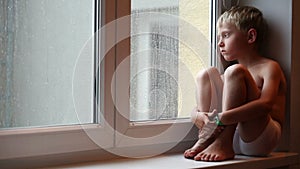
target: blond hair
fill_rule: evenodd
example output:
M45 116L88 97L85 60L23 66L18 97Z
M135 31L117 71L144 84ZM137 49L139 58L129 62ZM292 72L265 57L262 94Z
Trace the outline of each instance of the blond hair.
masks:
M224 23L229 23L235 25L237 29L241 31L246 33L252 28L256 30L257 34L256 45L258 49L258 50L262 50L266 42L268 25L263 16L262 12L258 9L254 7L248 6L235 6L230 9L224 12L219 18L217 22L217 27Z

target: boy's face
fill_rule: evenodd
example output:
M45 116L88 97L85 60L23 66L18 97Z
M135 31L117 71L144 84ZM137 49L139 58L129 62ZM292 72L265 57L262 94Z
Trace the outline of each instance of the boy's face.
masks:
M221 23L218 28L218 45L220 53L221 53L226 61L231 61L236 60L240 57L244 56L244 54L249 48L247 34L237 29L235 25L234 24L226 23Z

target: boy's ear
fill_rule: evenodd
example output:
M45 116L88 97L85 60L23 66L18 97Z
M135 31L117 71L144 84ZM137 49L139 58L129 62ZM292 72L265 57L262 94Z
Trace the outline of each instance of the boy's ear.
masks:
M249 29L248 34L248 43L251 44L255 42L257 37L257 32L254 28L250 28L252 29Z

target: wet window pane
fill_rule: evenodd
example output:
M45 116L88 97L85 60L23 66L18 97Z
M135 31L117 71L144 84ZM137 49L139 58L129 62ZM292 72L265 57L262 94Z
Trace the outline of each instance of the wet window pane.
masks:
M191 110L196 106L195 97L195 86L194 79L198 71L210 65L210 31L210 2L206 0L131 0L131 51L130 60L131 64L130 69L130 121L137 121L184 118L191 116L190 115Z
M83 54L81 53L87 40L93 35L94 21L94 0L0 0L0 76L0 128L16 127L48 126L87 123L91 123L93 120L92 98L93 88L92 84L93 70L93 48ZM82 76L85 81L78 81L78 76Z

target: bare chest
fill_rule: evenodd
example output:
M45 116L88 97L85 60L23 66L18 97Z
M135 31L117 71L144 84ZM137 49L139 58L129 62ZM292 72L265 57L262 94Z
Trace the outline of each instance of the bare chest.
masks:
M256 72L252 72L250 71L251 74L253 79L255 82L258 88L261 90L263 86L264 82L264 81L262 77L262 75L260 75L260 74Z

